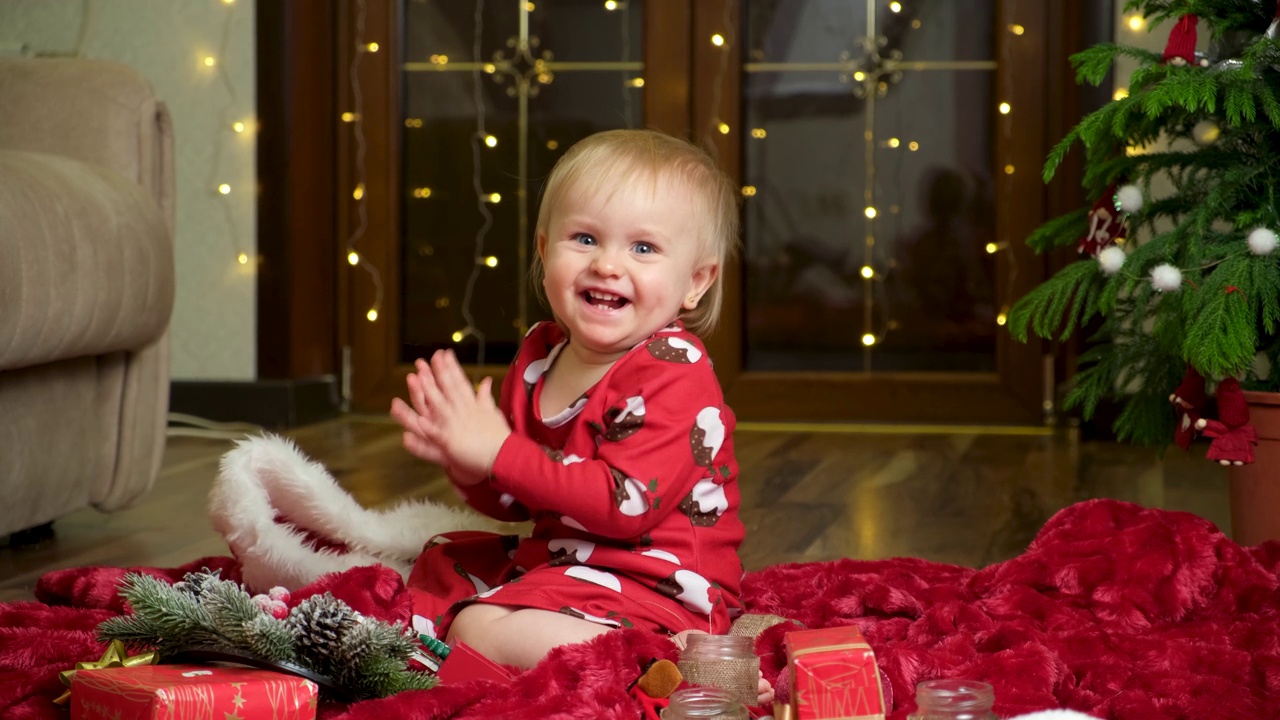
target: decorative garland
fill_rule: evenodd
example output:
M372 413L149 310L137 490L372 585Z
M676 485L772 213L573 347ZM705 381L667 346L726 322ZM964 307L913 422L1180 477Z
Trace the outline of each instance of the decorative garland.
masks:
M126 575L120 590L134 613L105 620L98 629L102 642L119 641L131 649L154 650L163 661L181 658L224 659L301 675L315 681L330 695L351 701L389 696L405 690L433 688L436 677L407 667L409 658L419 652L413 633L405 627L362 616L328 592L305 599L286 611L288 593L279 587L266 596L251 597L240 585L207 571L187 574L181 582L171 585L160 578L134 573Z

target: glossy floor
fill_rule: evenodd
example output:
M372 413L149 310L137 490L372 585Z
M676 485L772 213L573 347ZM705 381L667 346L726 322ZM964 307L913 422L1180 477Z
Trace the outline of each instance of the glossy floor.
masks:
M749 532L741 553L748 570L782 562L908 556L978 567L1019 554L1053 512L1079 500L1104 497L1195 513L1229 529L1225 471L1203 459L1203 446L1187 454L1173 448L1162 460L1154 451L1109 443L1077 442L1071 432L939 432L937 428L842 431L838 428L754 428L747 425L734 437L742 471L743 517ZM0 601L30 600L36 579L49 570L86 565L174 567L207 555L229 554L205 516L205 499L229 440L171 437L156 488L135 507L108 516L86 509L55 522L56 539L38 548L0 550ZM305 453L327 466L341 485L366 507L379 507L407 498L426 498L454 504L455 496L439 471L414 459L401 449L398 427L381 418L352 416L288 432Z

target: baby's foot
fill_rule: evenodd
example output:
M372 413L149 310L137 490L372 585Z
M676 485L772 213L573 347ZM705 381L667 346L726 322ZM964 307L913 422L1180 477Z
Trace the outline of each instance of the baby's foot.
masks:
M761 671L759 676L757 701L756 706L761 706L768 707L773 701L775 697L775 691L769 682L765 680ZM703 631L690 629L680 632L672 636L672 641L681 652L686 648L689 634L708 634Z

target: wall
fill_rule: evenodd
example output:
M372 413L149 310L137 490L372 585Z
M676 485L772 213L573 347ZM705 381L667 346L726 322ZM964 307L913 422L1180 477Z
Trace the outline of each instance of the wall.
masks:
M256 231L254 114L255 106L254 0L3 0L0 4L0 49L22 42L38 54L78 54L126 63L146 75L172 113L176 139L177 231L176 241L177 299L171 326L172 372L175 379L251 380L256 377L256 306L254 264ZM246 130L237 135L231 124L244 121ZM223 196L216 188L225 182L231 191ZM215 67L206 67L204 58L215 57Z

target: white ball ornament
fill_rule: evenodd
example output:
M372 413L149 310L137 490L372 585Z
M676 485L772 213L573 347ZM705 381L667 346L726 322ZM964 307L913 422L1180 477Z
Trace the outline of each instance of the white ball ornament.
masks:
M1151 282L1155 290L1163 292L1170 292L1177 291L1181 288L1182 280L1182 276L1179 269L1167 263L1158 265L1151 270Z
M1258 227L1251 231L1246 239L1251 252L1255 255L1262 256L1269 255L1276 249L1278 240L1277 233L1269 228L1263 227Z
M1141 189L1135 185L1129 184L1119 188L1116 195L1117 202L1121 210L1127 213L1135 213L1142 209L1144 201Z
M1205 119L1196 123L1192 130L1192 136L1194 141L1201 146L1208 146L1214 144L1219 138L1221 134L1221 128L1212 120Z
M1117 246L1111 246L1101 251L1097 258L1102 271L1106 276L1111 276L1120 270L1124 263L1126 258L1126 254L1124 250Z

